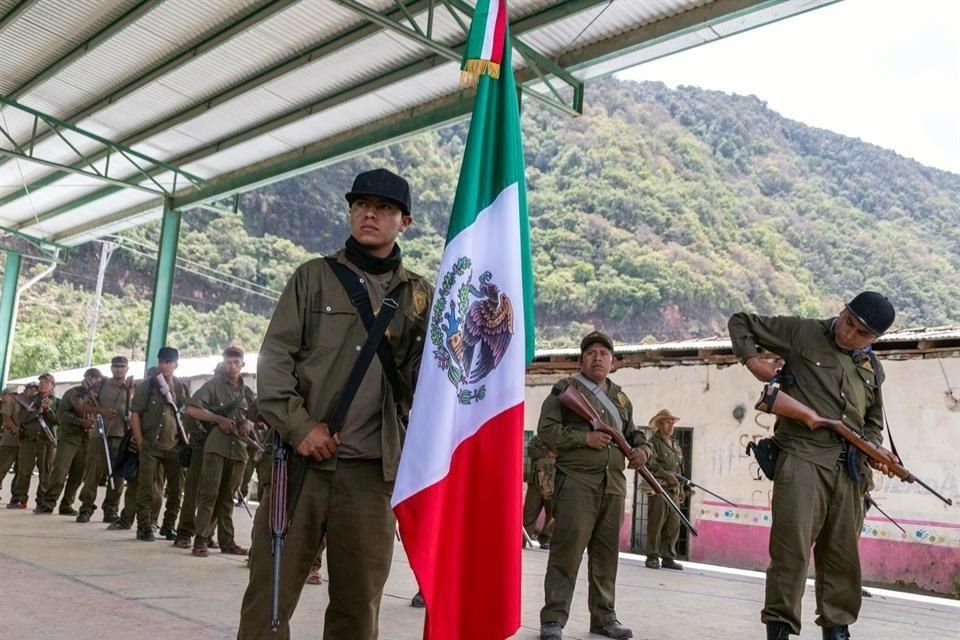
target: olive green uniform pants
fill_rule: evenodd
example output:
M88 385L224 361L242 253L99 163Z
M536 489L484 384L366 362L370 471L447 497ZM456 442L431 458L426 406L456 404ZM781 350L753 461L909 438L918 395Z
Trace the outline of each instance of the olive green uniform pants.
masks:
M227 549L235 544L233 520L234 502L244 472L245 461L229 460L215 453L205 453L203 457L196 502L196 534L198 539L210 540L213 534L213 528L217 528L218 543L221 549Z
M190 446L191 450L190 465L186 470L183 492L183 497L177 527L177 539L189 539L196 535L197 497L203 463L203 443L195 444L192 440Z
M7 475L15 464L18 458L19 446L5 446L0 448L0 484L5 480ZM12 487L13 481L11 481L11 495L13 490ZM11 502L15 499L11 496Z
M250 557L250 580L243 598L238 640L289 639L289 624L312 564L316 559L326 534L329 600L323 626L323 640L375 640L378 636L380 602L392 559L395 525L395 517L389 505L394 483L384 481L381 460L341 460L335 470L306 469L302 486L293 511L283 550L280 571L280 625L276 634L270 631L272 564L269 490L256 513ZM292 493L300 481L302 464L291 464L289 487Z
M34 468L38 470L38 483L36 497L38 505L48 486L56 450L55 446L46 437L42 436L38 438L22 438L17 457L17 471L12 486L13 499L26 503L28 499L30 482Z
M146 447L139 453L139 479L136 502L137 526L139 530L149 529L153 521L152 515L153 505L161 500L163 481L166 481L166 502L161 528L175 529L182 493L182 475L177 448L163 451L152 447ZM144 482L149 478L154 478L154 482Z
M545 580L545 604L540 613L541 624L554 621L564 627L567 622L576 582L584 551L588 551L588 603L592 626L602 626L617 619L615 608L615 587L618 568L619 534L624 514L624 496L604 493L605 485L593 488L573 480L558 470L555 496L553 501L555 524L551 541Z
M132 480L127 480L123 500L124 505L120 515L119 524L126 528L130 528L136 520L137 510L137 499L139 488L140 474L136 475ZM151 507L151 523L157 523L162 505L162 480L163 468L158 466L154 480L153 501Z
M81 514L91 514L96 511L96 503L98 488L101 481L106 478L108 473L103 445L99 437L94 437L88 446L83 482L79 497L81 505L79 510ZM110 489L110 483L108 478L106 493L102 506L105 519L118 514L120 501L123 489L123 479L119 477L114 477L114 487ZM121 438L117 437L107 437L111 462L116 459Z
M801 605L812 546L815 560L816 581L817 624L826 627L850 625L857 621L862 599L858 542L863 513L863 490L852 481L844 466L838 463L833 469L822 467L781 451L775 475L769 548L771 559L767 572L765 605L760 616L764 623L777 621L789 624L794 634L799 634L801 627Z
M679 536L681 524L679 516L668 505L666 500L657 493L648 497L648 503L645 554L648 560L661 558L676 559L676 543ZM673 491L665 487L674 503L679 506L680 502L679 491Z
M249 486L255 471L258 465L257 454L255 450L248 448L249 458L245 464L240 485L240 491L242 496L246 499L249 494ZM258 500L262 498L258 494Z
M88 438L84 437L79 440L63 440L58 443L46 489L38 498L38 503L43 506L52 510L55 506L58 498L60 498L60 509L72 508L82 481L87 456Z

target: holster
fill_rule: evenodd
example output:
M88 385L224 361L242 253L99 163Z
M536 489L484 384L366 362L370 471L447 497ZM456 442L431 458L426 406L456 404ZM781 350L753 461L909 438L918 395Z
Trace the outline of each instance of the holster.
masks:
M756 459L760 470L768 479L773 480L775 475L777 461L779 453L779 447L772 438L764 438L755 442L751 442L746 446L746 455L753 455ZM756 479L761 479L759 471Z

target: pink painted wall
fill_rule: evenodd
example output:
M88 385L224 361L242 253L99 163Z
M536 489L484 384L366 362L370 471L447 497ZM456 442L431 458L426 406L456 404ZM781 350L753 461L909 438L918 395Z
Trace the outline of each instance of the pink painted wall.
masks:
M909 533L888 534L889 523L884 520L870 517L865 523L860 545L861 563L864 580L892 584L902 583L937 592L955 594L960 592L960 547L953 544L960 533L960 525L953 523L907 520L900 522ZM769 511L759 508L724 509L707 507L695 523L701 535L692 544L691 559L695 561L763 571L768 565Z

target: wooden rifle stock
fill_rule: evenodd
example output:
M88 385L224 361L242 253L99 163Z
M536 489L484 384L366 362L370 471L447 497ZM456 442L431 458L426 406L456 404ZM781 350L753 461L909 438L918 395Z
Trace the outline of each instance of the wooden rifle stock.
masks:
M272 538L272 560L271 629L277 631L280 623L279 614L280 570L282 551L289 521L287 512L288 486L288 451L279 434L275 430L273 444L273 461L271 482L270 507L270 522Z
M613 428L603 423L596 411L586 400L576 387L568 384L563 391L558 392L555 387L552 393L557 396L561 404L588 422L593 430L602 432L610 436L627 459L632 463L639 453L628 444L621 431ZM695 537L698 533L692 524L683 514L679 507L647 468L643 464L639 464L635 467L641 476L653 490L665 500L670 508L677 514L684 525Z
M874 463L885 465L897 478L909 483L917 483L948 505L953 505L952 500L944 497L918 478L903 466L895 455L875 445L850 428L841 420L825 418L801 402L790 396L776 385L765 384L762 395L755 408L760 411L795 420L814 430L824 428L832 431L855 447Z

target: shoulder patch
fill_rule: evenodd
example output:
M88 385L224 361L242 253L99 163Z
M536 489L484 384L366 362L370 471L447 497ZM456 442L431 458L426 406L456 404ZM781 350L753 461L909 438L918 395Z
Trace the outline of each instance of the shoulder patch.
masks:
M430 302L426 292L418 289L413 292L413 306L415 315L419 316L423 316Z
M625 408L629 401L625 394L620 390L617 395L617 403L620 408Z

